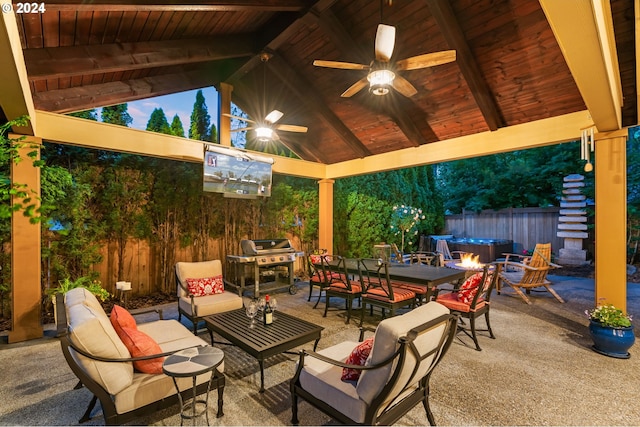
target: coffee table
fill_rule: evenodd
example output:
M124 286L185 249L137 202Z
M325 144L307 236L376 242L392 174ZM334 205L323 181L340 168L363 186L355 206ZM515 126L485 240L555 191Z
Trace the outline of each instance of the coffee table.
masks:
M314 352L321 337L321 332L324 328L279 311L277 313L276 318L271 325L265 326L260 321L256 322L254 328L249 328L250 320L245 313L246 309L242 308L205 317L206 326L210 332L219 335L258 360L260 367L261 384L260 393L264 392L264 359L282 353L309 342L314 341Z

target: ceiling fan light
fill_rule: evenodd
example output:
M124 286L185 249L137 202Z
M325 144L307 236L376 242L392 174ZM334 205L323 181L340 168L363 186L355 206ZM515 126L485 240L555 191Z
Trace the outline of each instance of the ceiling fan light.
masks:
M376 95L386 95L389 91L389 87L395 78L395 74L389 70L383 69L381 70L376 70L371 72L367 77L370 83L370 92Z
M255 129L255 130L257 138L259 141L264 142L271 140L273 132L274 131L270 128L266 127L259 127Z

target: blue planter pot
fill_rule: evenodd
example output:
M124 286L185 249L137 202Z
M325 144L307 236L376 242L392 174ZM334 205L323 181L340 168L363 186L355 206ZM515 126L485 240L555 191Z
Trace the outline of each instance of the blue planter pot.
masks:
M613 327L603 326L598 322L590 320L589 330L592 339L594 343L593 350L601 354L617 358L630 358L629 348L634 344L635 340L634 330L633 326L629 327Z

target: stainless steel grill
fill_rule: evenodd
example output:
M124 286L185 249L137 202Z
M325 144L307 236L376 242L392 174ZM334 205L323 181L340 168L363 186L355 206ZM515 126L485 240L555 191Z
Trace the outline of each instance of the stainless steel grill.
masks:
M245 286L245 278L253 277L254 283L254 296L259 296L259 287L267 287L271 289L288 285L290 293L294 293L298 290L294 283L294 263L298 256L303 256L303 252L297 252L288 239L266 239L262 240L242 240L240 244L243 255L227 255L227 264L233 269L229 271L233 276L242 296ZM270 277L274 280L264 283L260 283L260 277ZM275 273L279 266L286 267L286 272ZM287 279L287 283L278 280L283 274ZM251 275L245 273L253 266L253 271Z

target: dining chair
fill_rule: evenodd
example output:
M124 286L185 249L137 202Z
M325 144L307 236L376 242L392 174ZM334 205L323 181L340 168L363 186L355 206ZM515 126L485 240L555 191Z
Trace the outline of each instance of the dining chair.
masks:
M495 339L490 323L490 302L491 294L494 288L499 275L502 264L485 264L482 272L478 272L470 276L460 287L452 289L446 289L438 288L435 301L450 309L452 313L456 313L459 317L458 328L458 333L462 332L473 340L477 352L482 350L479 344L478 339L477 332L488 332L490 338ZM478 329L476 319L484 315L486 325L486 329ZM462 319L469 319L469 325L467 326ZM458 337L463 344L465 343Z
M366 306L369 305L372 313L374 306L381 307L383 319L388 308L390 315L393 317L398 309L407 306L414 308L416 304L416 295L414 291L393 285L389 275L388 263L375 259L362 258L358 260L358 264L361 284L363 288L361 302L361 310L360 327L363 323Z
M308 255L307 259L310 272L308 301L311 301L314 286L319 288L318 298L313 308L316 308L321 298L323 293L328 286L332 276L326 277L322 265L323 256L327 257L327 260L330 260L332 256L327 254L325 249L323 254L312 254Z
M330 298L333 297L344 299L347 313L346 324L350 322L352 307L354 299L360 299L362 294L362 287L359 280L353 280L347 272L346 265L346 258L339 256L334 256L331 264L323 259L322 266L325 277L329 277L328 285L325 289L325 309L323 317L326 317L330 303Z

